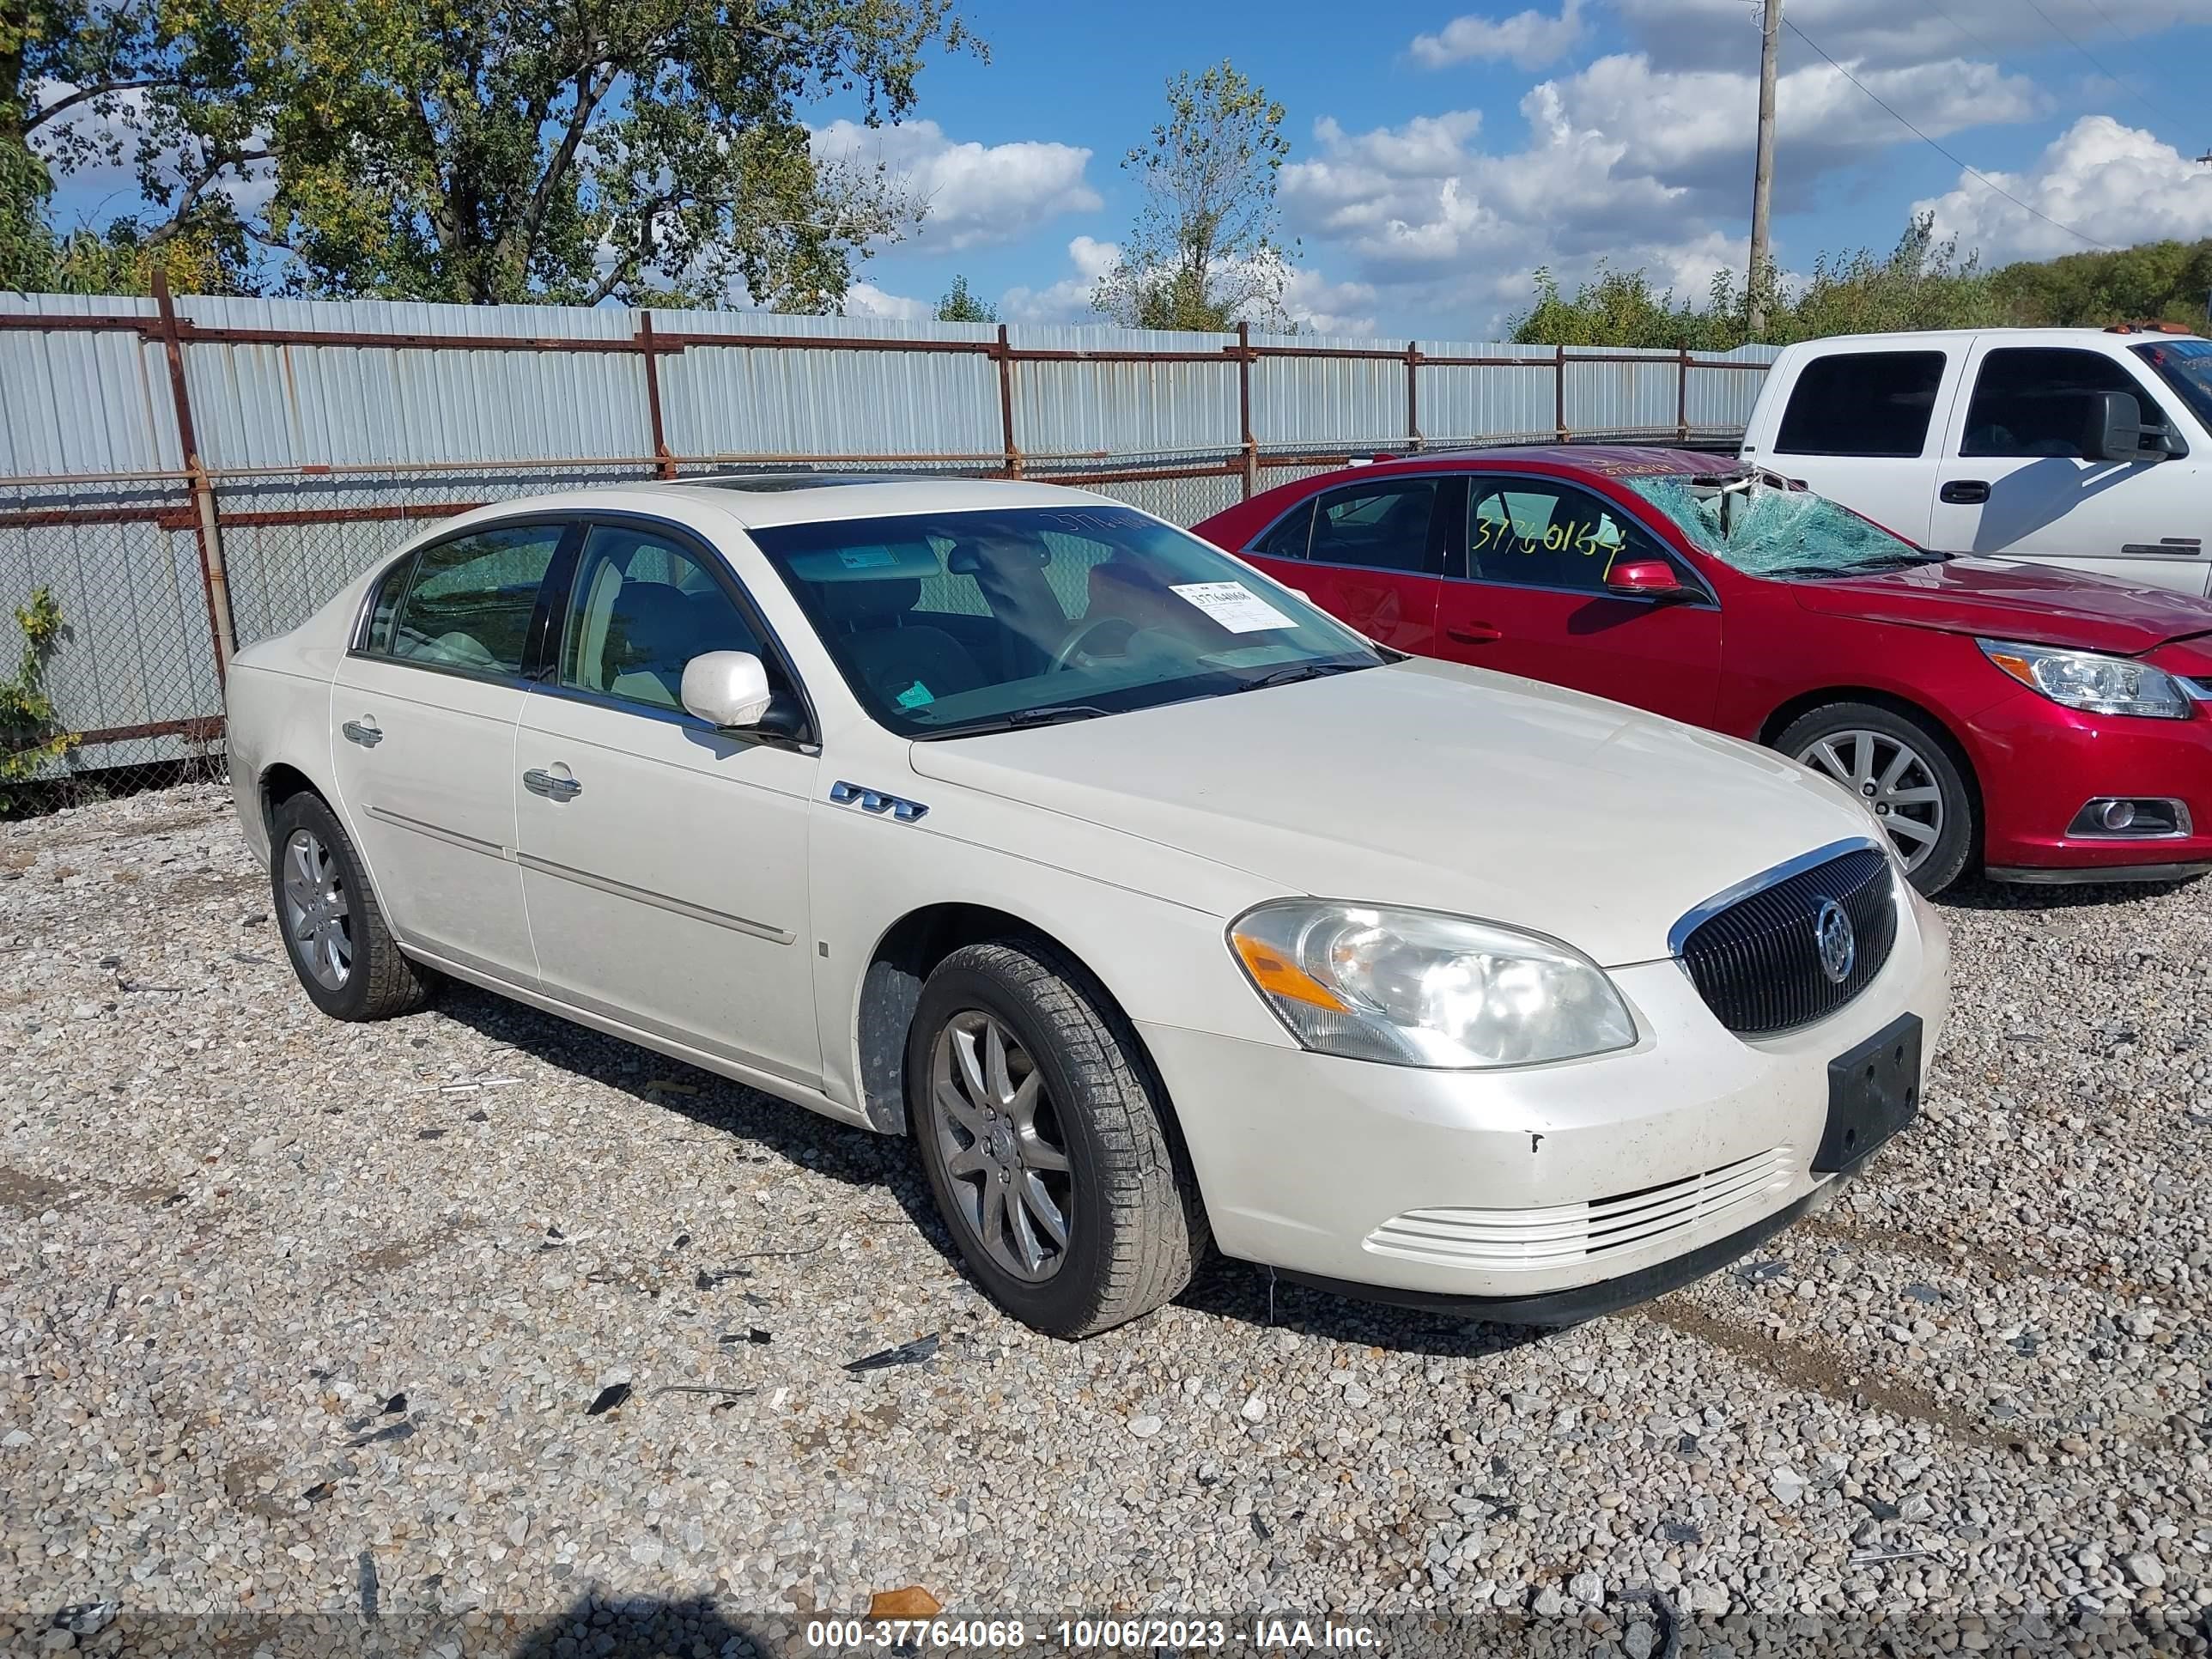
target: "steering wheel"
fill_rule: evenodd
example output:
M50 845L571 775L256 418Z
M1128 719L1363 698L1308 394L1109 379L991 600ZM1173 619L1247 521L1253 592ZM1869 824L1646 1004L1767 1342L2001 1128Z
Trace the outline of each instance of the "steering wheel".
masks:
M1116 615L1094 618L1086 618L1075 623L1054 653L1048 673L1055 674L1069 670L1077 656L1089 653L1085 647L1092 636L1116 628L1123 630L1124 643L1138 631L1138 624L1128 618Z

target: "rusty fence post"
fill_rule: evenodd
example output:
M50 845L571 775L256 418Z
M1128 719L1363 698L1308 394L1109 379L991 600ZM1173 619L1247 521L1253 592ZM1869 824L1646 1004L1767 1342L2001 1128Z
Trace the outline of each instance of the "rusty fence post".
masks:
M1024 476L1023 456L1018 445L1013 400L1012 360L1007 325L999 324L995 345L991 354L997 361L1006 477L1018 480Z
M665 440L658 363L658 351L650 311L641 311L637 342L644 359L644 374L650 424L650 435L659 477L664 480L674 480L678 473Z
M1556 441L1565 443L1570 436L1566 417L1566 369L1569 361L1565 346L1563 342L1555 347L1555 393L1554 406Z
M1688 387L1692 360L1690 349L1684 346L1680 349L1677 413L1678 441L1686 444L1689 437L1688 409Z
M1237 325L1238 342L1237 350L1238 367L1243 499L1249 501L1257 491L1257 447L1252 424L1251 374L1254 354L1249 340L1249 323L1240 320Z
M235 652L234 627L228 594L217 506L212 484L198 448L184 366L180 329L164 268L157 264L152 270L152 286L157 306L180 445L196 510L196 534L218 687L226 687L228 663Z
M1425 442L1419 424L1419 411L1418 381L1421 356L1417 341L1408 341L1405 354L1407 374L1406 401L1407 436L1410 449L1416 453L1424 448Z

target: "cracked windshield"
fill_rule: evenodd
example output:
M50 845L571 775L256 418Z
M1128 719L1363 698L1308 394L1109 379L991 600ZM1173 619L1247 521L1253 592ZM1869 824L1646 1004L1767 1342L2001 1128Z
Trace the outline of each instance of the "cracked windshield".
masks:
M1624 482L1664 514L1701 549L1749 575L1811 579L1856 576L1942 562L1942 556L1923 551L1828 499L1808 490L1785 489L1757 475L1720 479L1677 477L1632 478Z

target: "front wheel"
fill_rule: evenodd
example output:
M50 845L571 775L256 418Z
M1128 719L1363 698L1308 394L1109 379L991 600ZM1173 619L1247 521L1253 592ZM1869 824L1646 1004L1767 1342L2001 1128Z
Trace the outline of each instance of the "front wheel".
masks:
M1855 793L1884 823L1909 879L1923 896L1933 896L1953 884L1966 868L1978 843L1979 807L1972 787L1946 738L1918 718L1878 705L1843 702L1812 711L1790 724L1774 746Z
M1164 1105L1125 1018L1081 969L1042 944L1012 939L963 947L941 962L925 984L908 1036L905 1073L911 1127L939 1207L971 1273L1003 1308L1036 1329L1060 1337L1085 1337L1137 1318L1169 1301L1184 1287L1209 1241L1199 1197L1166 1126Z

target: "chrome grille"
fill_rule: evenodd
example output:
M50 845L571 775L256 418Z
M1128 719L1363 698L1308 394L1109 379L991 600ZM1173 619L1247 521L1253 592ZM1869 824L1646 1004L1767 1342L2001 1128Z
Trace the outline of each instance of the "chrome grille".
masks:
M1896 939L1897 909L1893 866L1884 853L1865 847L1779 878L1729 902L1691 928L1680 945L1680 957L1703 999L1725 1027L1742 1036L1773 1035L1817 1021L1841 1008L1863 991L1883 967ZM1840 981L1832 980L1822 966L1817 926L1825 902L1838 904L1850 922L1856 946L1850 969Z
M1717 1170L1632 1192L1582 1203L1518 1210L1445 1207L1411 1211L1378 1226L1364 1243L1370 1251L1441 1265L1492 1271L1536 1271L1566 1266L1609 1252L1656 1245L1687 1229L1743 1211L1747 1226L1765 1195L1788 1185L1794 1173L1791 1149L1786 1146L1770 1149Z

